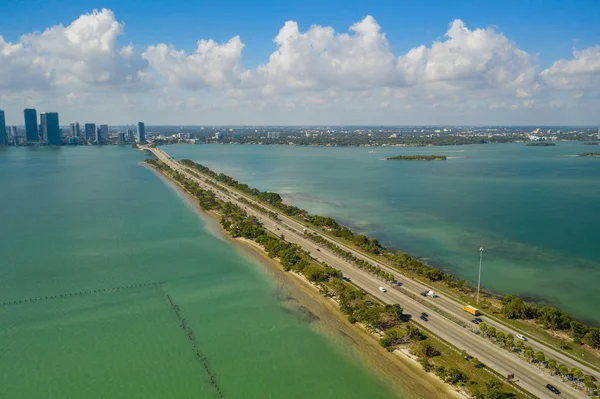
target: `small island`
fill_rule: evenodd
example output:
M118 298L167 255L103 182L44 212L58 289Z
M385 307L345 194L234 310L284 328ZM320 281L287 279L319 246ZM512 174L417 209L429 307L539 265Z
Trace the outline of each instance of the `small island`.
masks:
M580 154L577 156L586 157L600 157L600 153L582 153L584 154Z
M420 161L443 161L447 160L447 156L437 155L413 155L409 156L397 155L399 156L390 157L385 160L399 160Z
M598 145L598 142L584 142L584 145Z
M532 143L527 143L526 146L544 147L549 146L554 146L557 144L550 142L530 142Z

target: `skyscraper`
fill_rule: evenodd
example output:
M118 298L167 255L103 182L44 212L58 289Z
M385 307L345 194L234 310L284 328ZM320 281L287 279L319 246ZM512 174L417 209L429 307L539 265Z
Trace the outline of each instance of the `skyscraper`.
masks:
M58 113L54 112L49 112L47 113L40 114L41 117L44 116L42 119L42 131L44 135L44 139L48 145L61 145L61 130L59 126L59 120Z
M5 118L5 114L3 110L0 110L0 146L4 146L8 145L8 136L6 130Z
M75 129L76 137L80 137L81 135L81 131L80 126L78 122L76 122L75 125Z
M24 116L26 139L29 142L35 142L39 140L38 137L37 113L35 109L24 109Z
M94 123L86 123L84 128L85 132L85 138L88 140L94 140L96 135L96 127Z
M71 123L70 126L70 137L78 137L78 135L76 129L76 125L75 123Z
M124 144L125 142L125 133L123 132L119 132L118 135L118 143L120 144Z
M109 136L109 134L108 125L104 124L102 125L100 125L101 135L102 141L104 142L108 142Z
M100 127L99 126L96 130L95 140L97 144L103 144L103 139Z
M145 126L143 122L138 122L137 127L137 141L141 143L144 142L145 142Z
M46 113L40 113L40 121L39 136L39 140L42 141L47 141L46 121Z

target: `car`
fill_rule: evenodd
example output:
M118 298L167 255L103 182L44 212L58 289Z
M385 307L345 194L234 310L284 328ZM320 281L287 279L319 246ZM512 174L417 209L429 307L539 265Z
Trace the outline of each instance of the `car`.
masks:
M557 388L550 384L548 384L547 383L546 388L555 394L560 394L560 392Z
M384 293L388 291L383 287L382 288L380 285L379 290Z
M475 324L480 324L479 320L478 322L477 319L474 319L470 321Z
M421 314L420 319L426 322L428 321L428 318L422 315Z
M520 334L516 334L515 337L520 340L524 341L528 341L528 339L524 336Z
M477 317L474 319L477 323L482 323L483 321L481 318Z
M427 317L425 318L429 317L427 313L423 312L422 311L421 316Z
M342 279L345 281L349 282L352 280L348 277L343 276Z
M420 295L425 297L426 295L427 297L427 292L421 292Z
M315 248L317 249L315 250L320 252L320 249L319 248Z

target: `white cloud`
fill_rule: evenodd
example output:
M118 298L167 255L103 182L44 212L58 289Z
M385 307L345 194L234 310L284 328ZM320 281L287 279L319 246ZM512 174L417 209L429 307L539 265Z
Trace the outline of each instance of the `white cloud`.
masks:
M240 83L241 79L242 68L240 64L241 53L244 46L238 35L221 45L212 40L200 40L195 53L188 55L183 51L176 50L173 46L162 44L151 46L143 53L143 57L148 60L154 69L160 74L166 76L171 84L180 88L196 90L208 87L215 87L222 88Z
M34 32L20 37L17 43L7 43L0 36L0 88L11 90L33 89L42 91L53 89L80 90L105 87L124 87L131 89L150 84L147 72L147 62L140 57L131 46L120 47L116 39L123 34L124 25L116 21L113 11L102 9L80 17L67 27L57 25L47 29L43 32Z
M591 90L596 91L600 90L600 45L582 50L573 49L573 59L570 60L562 59L555 62L547 69L542 72L541 76L545 83L549 86L556 89L578 91L582 90L587 91Z
M600 92L600 46L574 51L572 59L557 61L540 73L536 55L526 52L495 28L467 28L461 20L452 21L443 37L430 43L418 44L404 54L395 54L383 29L371 15L349 26L347 31L337 32L330 26L313 25L302 31L295 21L287 21L274 36L272 50L256 68L245 68L243 64L244 43L238 35L221 44L208 38L198 40L195 51L186 52L171 44L157 43L138 53L134 44L120 45L124 32L124 23L117 21L112 11L104 9L80 17L67 26L58 25L22 36L13 44L0 37L0 105L21 114L25 105L73 113L62 120L75 119L80 112L89 115L101 112L123 122L133 119L145 119L152 123L373 123L377 124L484 123L536 123L538 116L547 124L564 116L575 118L577 111L598 106L594 93Z
M410 50L406 55L399 57L398 70L406 76L408 81L414 84L423 83L442 82L449 83L451 87L471 89L502 88L514 88L531 84L536 76L535 57L518 48L516 44L507 39L502 33L497 33L493 28L469 30L461 20L454 20L445 36L448 40L436 42L429 48L422 46Z

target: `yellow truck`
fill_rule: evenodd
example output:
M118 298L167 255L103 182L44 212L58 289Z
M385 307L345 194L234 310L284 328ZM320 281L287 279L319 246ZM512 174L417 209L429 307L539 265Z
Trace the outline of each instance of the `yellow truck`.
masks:
M477 316L481 315L480 311L476 308L473 307L469 305L467 305L463 307L463 311L464 310L471 314L475 316Z

